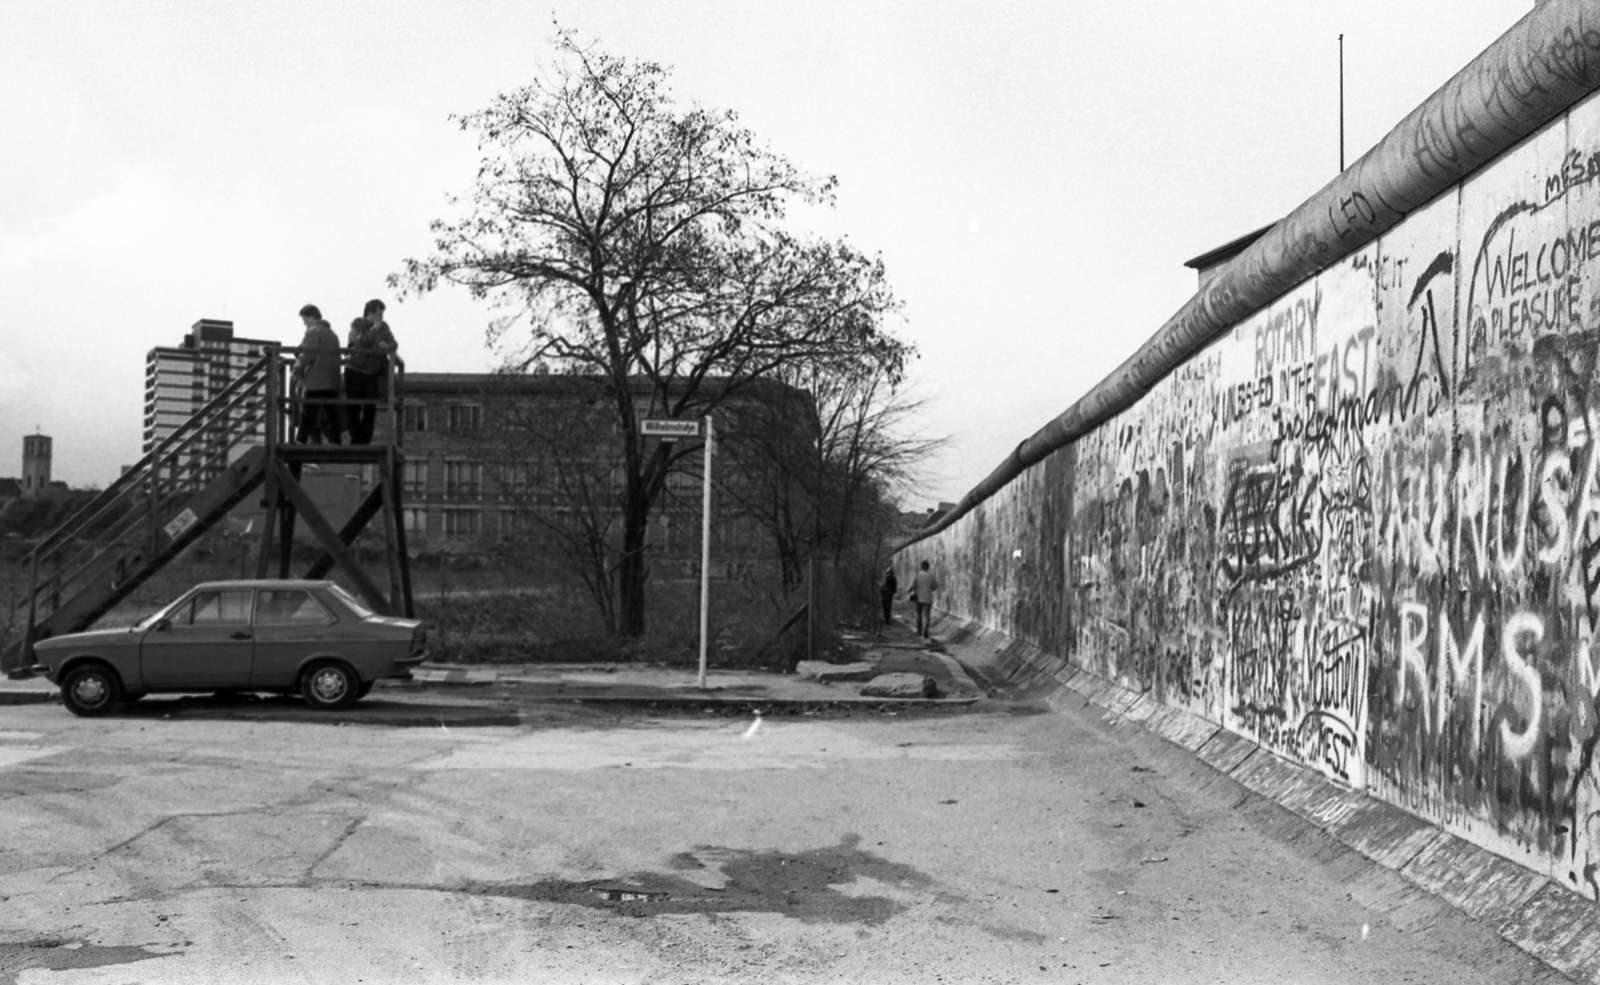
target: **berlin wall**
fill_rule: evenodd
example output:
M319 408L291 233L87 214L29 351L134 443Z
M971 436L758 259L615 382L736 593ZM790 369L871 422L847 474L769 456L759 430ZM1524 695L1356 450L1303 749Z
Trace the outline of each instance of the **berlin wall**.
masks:
M1195 346L1118 412L1104 416L971 502L947 525L897 556L903 579L924 558L937 567L942 608L1207 719L1594 897L1600 896L1600 354L1600 98L1585 96L1519 140L1484 150L1484 162L1371 239Z

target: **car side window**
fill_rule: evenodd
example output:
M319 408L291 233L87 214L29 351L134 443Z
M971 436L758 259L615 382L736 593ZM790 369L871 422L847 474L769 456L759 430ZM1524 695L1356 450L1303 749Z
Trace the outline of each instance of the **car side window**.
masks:
M325 625L332 621L330 614L310 593L302 590L263 590L258 593L256 619L257 625Z
M250 621L251 603L251 593L247 590L209 591L198 593L191 602L184 605L175 615L174 625L212 626L225 625L248 625Z

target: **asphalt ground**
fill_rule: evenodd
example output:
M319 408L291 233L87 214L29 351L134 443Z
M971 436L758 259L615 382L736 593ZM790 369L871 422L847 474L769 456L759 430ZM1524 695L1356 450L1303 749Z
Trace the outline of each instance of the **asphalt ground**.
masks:
M253 721L255 728L279 729L309 726L369 726L362 730L432 729L445 736L480 729L491 734L529 729L585 732L589 747L609 747L597 722L615 729L639 718L702 718L710 729L730 715L755 721L730 726L748 738L766 721L816 720L913 721L956 717L995 721L994 715L1094 716L1096 703L1107 709L1101 728L1130 724L1128 700L1093 683L1066 689L1038 674L1019 676L999 659L992 643L945 623L948 644L916 640L901 627L858 637L859 657L884 673L924 673L939 682L935 699L884 699L861 696L859 680L830 683L779 673L714 671L702 687L695 668L652 665L424 665L411 681L388 681L345 713L313 712L296 697L207 694L147 697L115 714L113 729L143 729L188 721L195 728L226 728L228 721ZM1518 964L1491 924L1474 931L1470 904L1433 897L1378 865L1387 844L1366 850L1294 817L1270 799L1244 792L1232 809L1250 814L1263 836L1294 841L1318 837L1327 843L1310 862L1315 867L1338 854L1338 870L1355 873L1362 903L1379 915L1400 911L1410 923L1451 923L1452 931L1504 964L1506 982L1558 982L1558 969L1574 972L1573 980L1592 980L1584 939L1575 940L1544 963ZM1182 771L1199 784L1162 806L1180 806L1182 797L1212 791L1242 761L1221 733L1202 744L1148 734L1143 742L1164 745L1163 760L1190 763ZM47 680L0 683L0 704L45 704L57 699ZM614 755L585 747L579 758L590 766L633 766L645 756L619 748ZM1569 924L1546 918L1546 927L1523 928L1522 951L1541 956L1541 939ZM1145 925L1127 932L1138 947L1158 948ZM1234 892L1261 892L1276 901L1282 887L1275 884ZM648 899L648 892L623 886L619 900ZM65 736L73 731L67 711L57 706ZM1264 963L1293 975L1293 968L1276 957ZM1138 863L1166 862L1166 855L1151 854ZM1418 919L1419 897L1432 900ZM1046 768L1037 782L1052 782Z

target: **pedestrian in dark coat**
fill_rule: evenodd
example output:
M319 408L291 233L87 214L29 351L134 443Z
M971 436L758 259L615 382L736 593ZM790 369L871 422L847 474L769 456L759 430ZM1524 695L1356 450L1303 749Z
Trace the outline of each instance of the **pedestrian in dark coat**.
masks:
M898 589L898 582L894 571L892 567L886 570L879 589L884 625L892 624L892 604Z
M398 347L389 325L384 319L385 305L381 300L373 299L365 305L363 317L352 321L348 341L349 352L344 374L345 396L349 401L366 401L352 404L348 415L351 443L355 445L369 445L374 434L379 402L385 400L389 357Z

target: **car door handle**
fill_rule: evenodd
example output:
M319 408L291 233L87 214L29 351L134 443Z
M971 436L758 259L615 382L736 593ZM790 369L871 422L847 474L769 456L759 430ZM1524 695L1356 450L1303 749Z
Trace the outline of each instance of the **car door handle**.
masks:
M251 639L251 633L244 631L238 631L231 634L229 638L233 640L246 640Z

